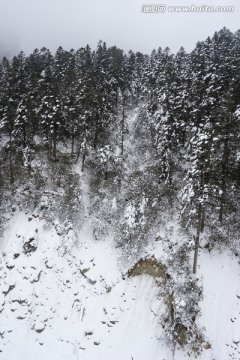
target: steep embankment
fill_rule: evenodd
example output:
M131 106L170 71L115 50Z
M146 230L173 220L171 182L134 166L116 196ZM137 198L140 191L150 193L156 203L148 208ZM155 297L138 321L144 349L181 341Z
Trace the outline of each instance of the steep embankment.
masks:
M80 166L76 165L75 171L80 177L79 192L81 200L81 227L73 228L70 223L62 224L57 221L46 222L46 213L42 213L40 208L34 212L14 209L16 214L8 217L9 225L1 240L0 279L0 358L7 360L57 359L104 360L179 360L196 358L178 346L167 346L164 341L161 320L168 312L163 298L161 288L153 275L128 276L128 269L134 265L136 254L132 257L121 248L116 246L111 231L99 241L94 235L94 216L90 213L89 180L87 174L78 173ZM213 252L209 254L206 249L200 251L198 274L203 283L203 299L200 303L202 315L196 320L206 336L204 343L206 348L199 357L200 360L213 360L240 359L240 274L239 259L224 252L220 254ZM165 259L169 257L174 246L182 241L178 231L178 226L173 219L168 224L164 224L149 234L148 246L142 252L149 256L153 255L158 259ZM131 166L127 161L134 160L137 167L137 155L131 156L130 150L134 153L131 138L137 117L135 112L129 123L130 135L125 145L128 155L125 166ZM184 302L179 300L179 306L184 306Z
M82 175L82 198L84 206L85 221L79 234L77 234L78 243L73 244L74 230L70 229L63 237L61 227L58 223L48 224L37 214L27 214L19 212L11 222L10 228L5 234L3 253L1 257L1 341L0 350L4 360L23 359L27 360L38 359L120 359L156 359L161 353L163 358L170 359L169 350L163 349L158 340L160 333L159 314L165 310L165 306L158 296L159 290L155 283L154 278L147 275L130 278L122 275L128 271L121 267L118 260L122 254L114 246L111 236L103 241L96 241L93 237L91 218L88 213L88 187Z

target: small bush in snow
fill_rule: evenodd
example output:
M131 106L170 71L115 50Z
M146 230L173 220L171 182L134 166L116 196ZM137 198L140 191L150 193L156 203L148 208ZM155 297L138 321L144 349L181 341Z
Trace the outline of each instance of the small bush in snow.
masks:
M199 315L200 311L199 303L202 299L202 288L198 280L193 276L191 275L187 278L182 279L179 277L174 280L170 279L166 286L168 294L167 294L170 317L163 319L164 328L167 341L174 344L178 343L182 346L187 346L191 352L199 353L202 349L204 337L203 334L203 330L198 327L196 320Z

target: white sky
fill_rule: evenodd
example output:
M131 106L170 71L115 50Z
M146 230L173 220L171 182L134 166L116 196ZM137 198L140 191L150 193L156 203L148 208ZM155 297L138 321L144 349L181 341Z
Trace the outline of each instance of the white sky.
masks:
M156 2L140 0L0 0L0 47L4 50L8 50L16 52L22 50L27 53L31 52L36 48L46 47L53 51L60 45L66 50L77 49L88 44L94 49L100 39L106 42L108 46L116 45L126 51L130 50L150 53L153 48L169 46L172 51L176 53L182 45L188 51L192 50L198 40L205 40L208 35L212 36L214 32L225 26L233 32L240 28L240 0L163 0ZM153 14L141 13L142 4L184 5L235 6L234 13L172 13L168 12Z

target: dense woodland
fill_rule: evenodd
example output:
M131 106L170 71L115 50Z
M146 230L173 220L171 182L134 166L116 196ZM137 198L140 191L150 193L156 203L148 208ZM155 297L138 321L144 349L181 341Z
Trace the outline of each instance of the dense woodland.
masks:
M238 233L240 182L240 140L239 136L240 108L240 32L232 33L225 28L203 42L199 42L189 55L182 47L176 55L172 54L169 48L154 50L150 56L130 51L126 54L116 47L109 47L101 40L94 51L87 46L78 50L65 51L60 46L54 56L47 48L37 49L27 57L23 52L11 59L3 58L0 64L0 136L7 139L1 150L1 173L0 188L2 199L9 193L11 199L21 181L25 181L27 176L31 176L31 162L39 148L36 143L36 138L41 139L41 143L53 163L59 161L58 146L61 142L71 145L71 159L81 159L81 171L87 166L101 170L102 177L96 169L97 182L109 181L123 187L125 172L125 143L128 133L128 125L125 121L127 112L136 107L140 108L139 125L135 135L136 140L148 155L144 160L144 169L138 178L137 192L144 192L148 182L152 194L148 194L152 199L160 194L167 199L170 206L177 206L184 227L194 229L193 237L196 251L193 271L196 272L196 262L200 236L206 226L225 229L219 238L231 231L231 237Z
M81 226L82 203L78 177L88 176L90 197L89 214L94 215L95 229L94 236L98 239L112 226L116 244L126 250L125 255L135 252L139 255L146 244L153 228L157 229L170 228L162 246L167 246L167 236L175 230L168 225L171 218L179 225L178 236L185 240L168 245L166 264L170 275L168 294L174 294L175 298L184 299L187 305L181 315L175 308L174 317L166 330L172 338L181 342L179 329L188 329L193 346L201 340L200 333L195 324L195 319L199 311L198 303L202 293L196 275L199 248L210 250L227 246L236 256L240 255L239 237L240 232L240 31L232 33L224 28L205 41L197 43L195 49L189 54L182 47L177 54L172 54L169 48L155 50L149 55L130 51L126 54L115 46L108 48L104 42L100 41L95 51L88 46L76 50L66 51L60 46L54 56L47 48L37 49L27 57L23 52L11 59L1 58L0 66L0 231L4 229L9 212L12 216L17 209L38 211L49 223L57 217L67 233L72 224ZM176 268L183 282L173 279ZM135 121L131 123L131 116L135 116Z

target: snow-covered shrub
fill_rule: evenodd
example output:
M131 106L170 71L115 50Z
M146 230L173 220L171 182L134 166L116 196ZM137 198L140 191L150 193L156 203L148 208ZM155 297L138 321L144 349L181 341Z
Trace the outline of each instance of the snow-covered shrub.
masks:
M108 174L108 172L112 170L114 162L114 154L110 146L111 145L107 145L102 148L100 148L97 152L97 158L99 162L99 164L102 169L102 170L104 173L105 180L107 180Z
M188 243L186 242L175 245L171 245L171 249L172 249L168 256L167 263L171 270L184 275L185 276L191 272L190 267L190 259L191 241Z
M107 227L107 222L103 219L98 218L94 217L92 220L93 231L93 235L95 240L100 240L105 236L108 234Z
M57 221L55 221L55 228L59 236L60 235L61 236L62 244L60 248L60 252L63 256L66 253L70 252L72 248L77 242L77 236L72 223L72 222L67 220L62 224L61 224Z
M201 352L204 340L203 330L198 327L196 320L200 313L200 308L199 303L202 299L202 287L198 279L191 274L187 277L178 276L176 279L171 279L167 282L165 291L168 302L170 317L162 319L162 323L165 330L165 334L167 341L175 344L176 342L182 346L188 347L189 351L196 353Z
M146 215L148 207L148 199L144 193L139 198L134 201L127 202L127 203L124 209L122 217L120 221L120 227L119 225L121 236L120 245L126 245L131 247L132 249L139 250L144 243L147 237L146 237L148 230L148 224Z

